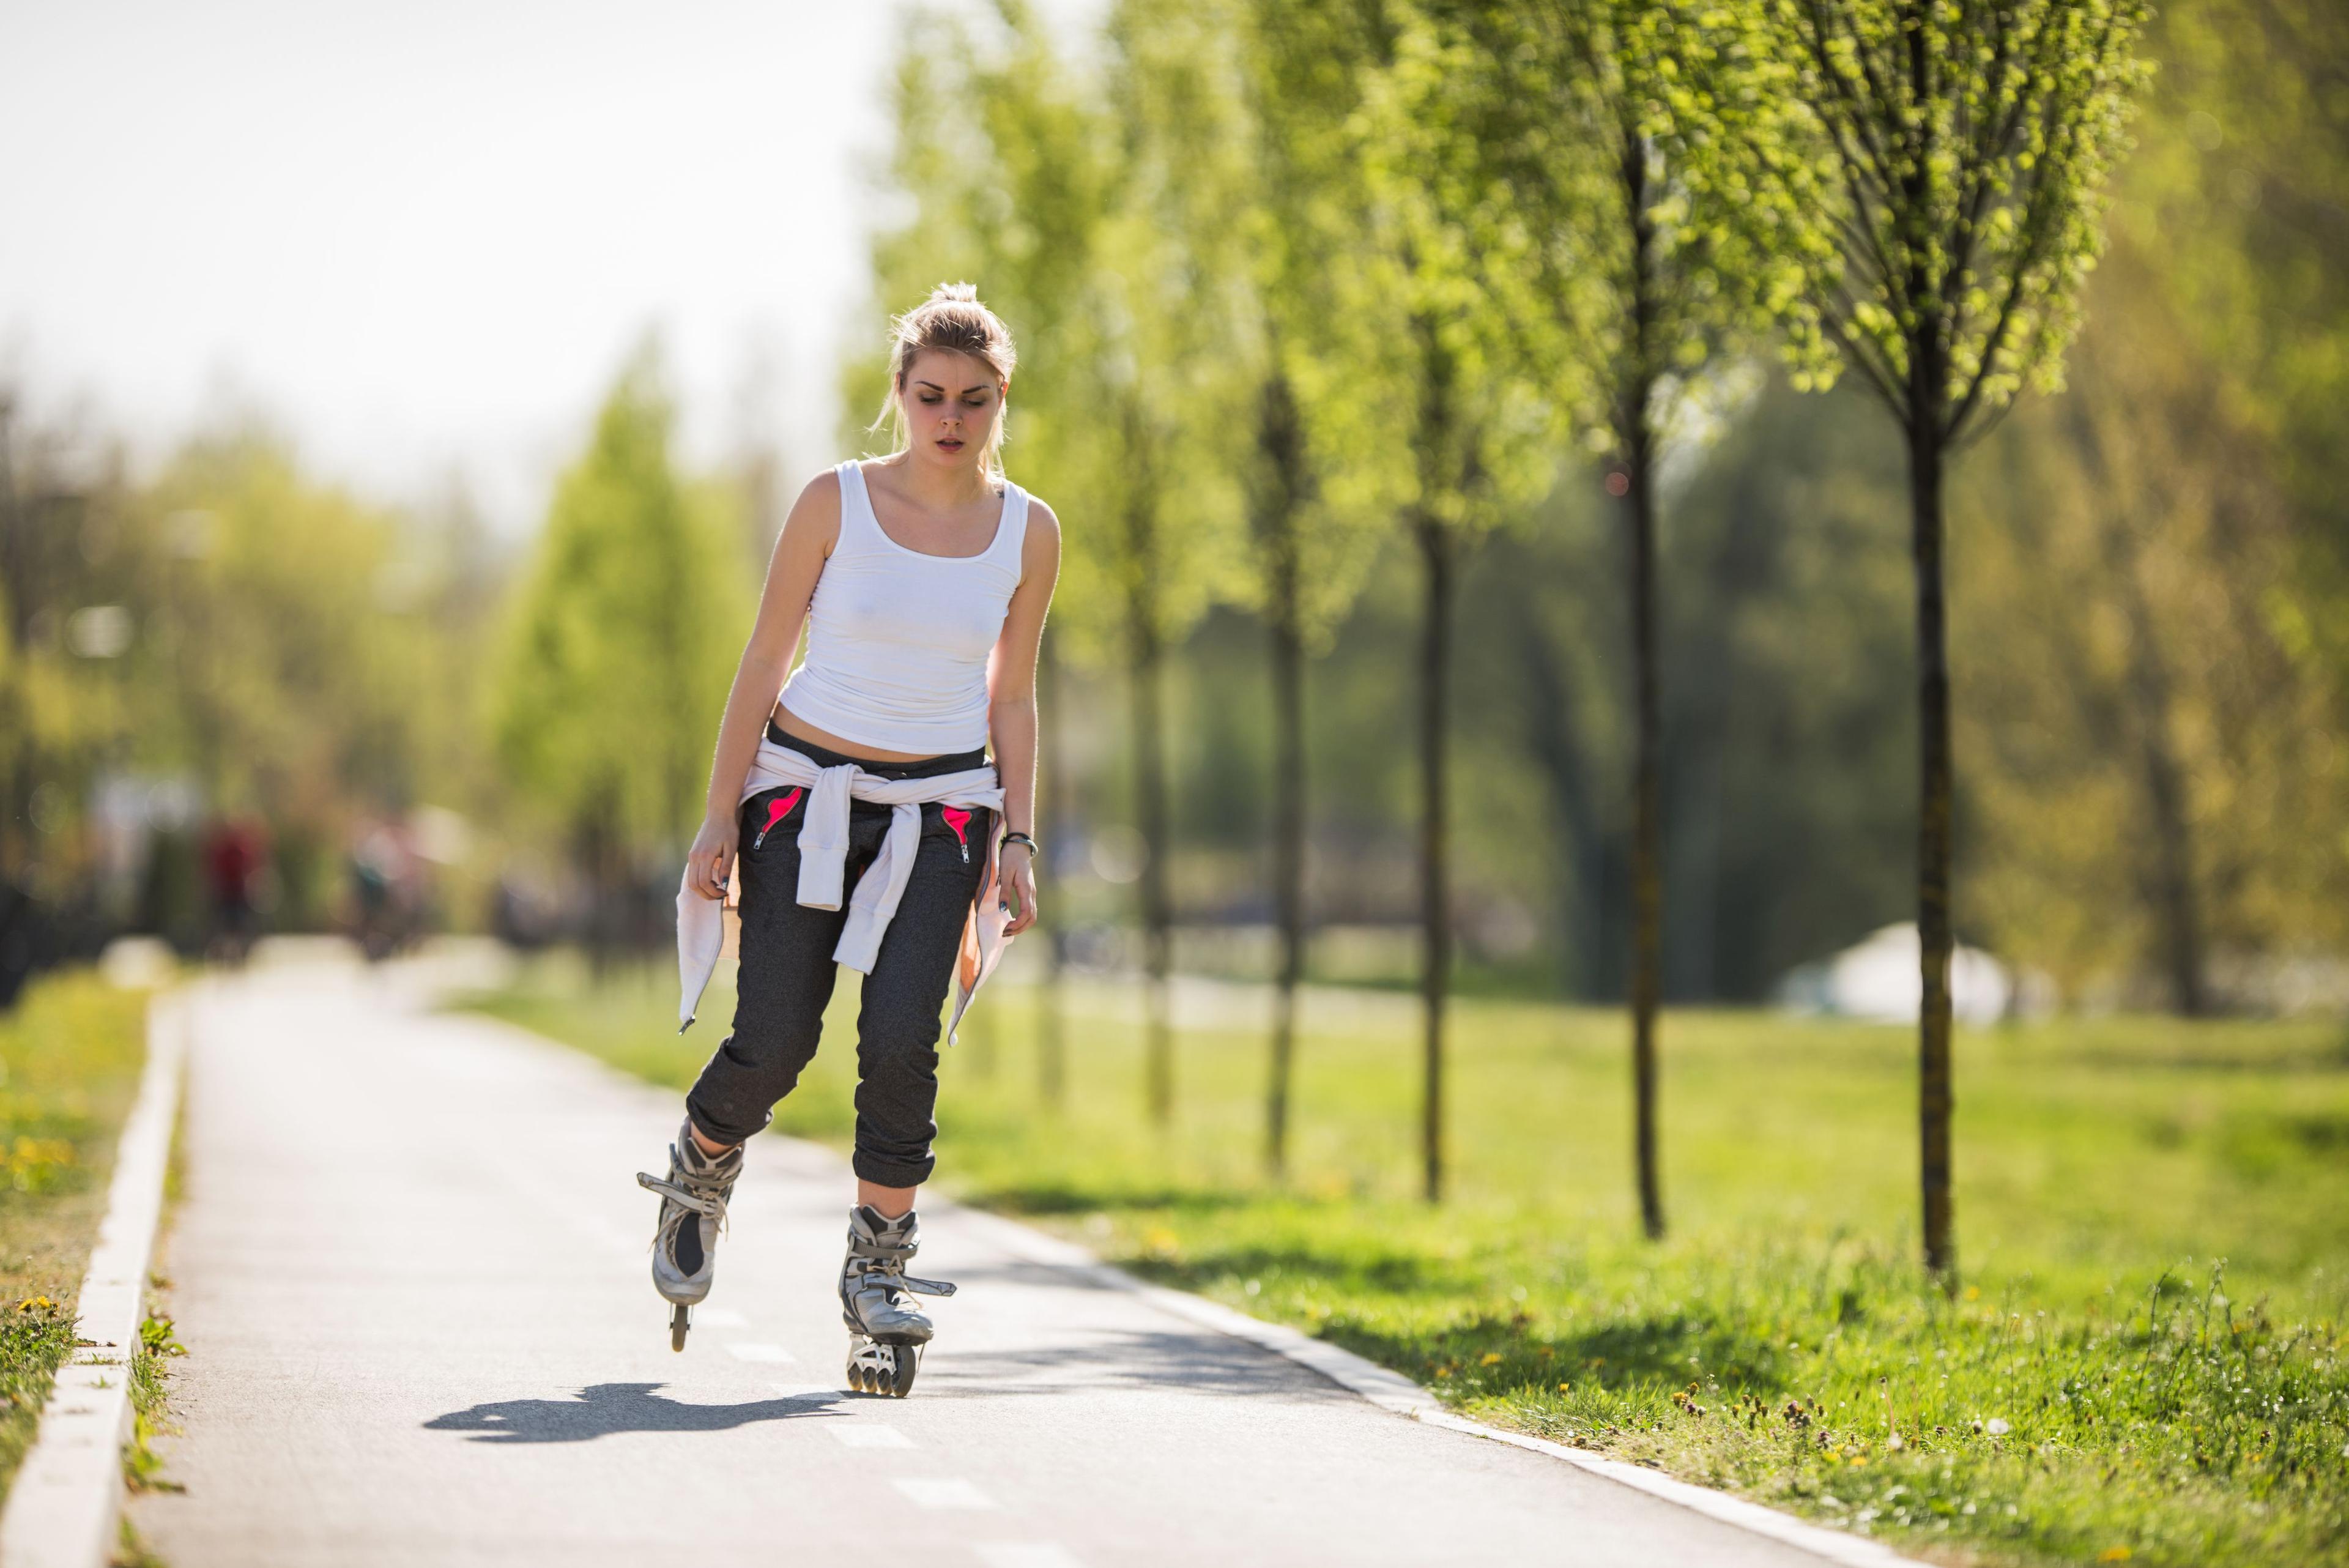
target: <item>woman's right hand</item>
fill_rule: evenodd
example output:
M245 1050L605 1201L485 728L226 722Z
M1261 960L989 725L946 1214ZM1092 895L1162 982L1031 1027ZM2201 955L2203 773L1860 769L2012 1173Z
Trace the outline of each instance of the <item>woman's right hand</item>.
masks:
M707 817L698 832L688 854L688 884L703 897L713 900L724 898L730 872L739 849L740 825L738 816L730 815Z

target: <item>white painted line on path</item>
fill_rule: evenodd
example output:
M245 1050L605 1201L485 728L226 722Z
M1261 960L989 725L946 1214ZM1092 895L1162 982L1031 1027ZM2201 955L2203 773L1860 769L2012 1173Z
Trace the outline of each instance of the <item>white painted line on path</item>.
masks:
M955 1509L990 1510L999 1506L972 1482L960 1479L894 1478L893 1485L917 1506L926 1510L947 1510Z
M121 1448L130 1432L129 1362L138 1346L148 1273L159 1218L191 1012L184 997L158 995L150 1003L147 1022L148 1053L137 1097L123 1127L104 1216L77 1303L77 1334L86 1343L57 1374L33 1449L17 1475L0 1519L0 1563L10 1568L101 1568L112 1560L123 1487Z
M1385 1409L1436 1427L1537 1452L1736 1527L1794 1547L1843 1568L1926 1568L1881 1543L1815 1524L1768 1507L1564 1445L1469 1420L1446 1409L1433 1393L1386 1367L1288 1327L1264 1322L1199 1296L1144 1282L1095 1258L1081 1247L985 1211L959 1207L957 1218L978 1222L1002 1247L1029 1261L1070 1271L1094 1284L1140 1294L1175 1316L1258 1345L1319 1374Z
M843 1446L852 1449L912 1449L916 1446L912 1439L901 1430L883 1424L831 1424L827 1428Z
M984 1568L1083 1568L1080 1561L1064 1548L1051 1542L988 1542L976 1544L973 1549Z
M726 1349L738 1359L753 1364L771 1365L795 1364L798 1358L781 1345L764 1343L730 1343Z

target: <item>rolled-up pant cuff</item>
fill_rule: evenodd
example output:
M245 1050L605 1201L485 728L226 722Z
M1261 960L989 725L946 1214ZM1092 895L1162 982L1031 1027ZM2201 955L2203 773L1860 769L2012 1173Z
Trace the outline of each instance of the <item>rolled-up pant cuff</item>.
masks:
M743 1142L762 1130L772 1122L772 1111L766 1112L754 1123L745 1126L737 1124L712 1109L689 1094L686 1106L688 1116L695 1127L710 1141L731 1145Z
M852 1158L853 1171L859 1179L883 1186L896 1188L912 1188L920 1186L928 1179L935 1167L935 1159L907 1162L868 1154L859 1149Z

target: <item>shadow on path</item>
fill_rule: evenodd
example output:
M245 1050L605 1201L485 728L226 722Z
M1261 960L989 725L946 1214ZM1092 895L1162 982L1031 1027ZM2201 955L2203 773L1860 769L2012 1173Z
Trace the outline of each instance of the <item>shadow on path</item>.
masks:
M658 1383L614 1383L585 1386L574 1399L516 1399L481 1404L423 1422L425 1428L475 1433L471 1441L502 1443L574 1442L627 1432L706 1432L729 1430L757 1422L819 1415L841 1401L842 1396L818 1393L731 1405L687 1404L657 1396Z
M1356 1397L1316 1373L1253 1345L1205 1329L1103 1332L989 1351L956 1347L947 1357L931 1359L912 1397L917 1399L1074 1394L1147 1389L1227 1397L1273 1396L1290 1400L1355 1402ZM958 1269L959 1279L969 1281L983 1271Z

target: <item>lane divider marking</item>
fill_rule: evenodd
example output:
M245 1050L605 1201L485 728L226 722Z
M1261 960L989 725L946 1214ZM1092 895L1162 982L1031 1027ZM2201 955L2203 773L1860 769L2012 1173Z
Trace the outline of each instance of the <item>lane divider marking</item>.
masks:
M986 1542L974 1544L974 1551L984 1568L1083 1568L1078 1558L1054 1542Z
M893 1486L916 1505L926 1510L993 1510L999 1506L973 1483L960 1478L893 1478Z
M826 1428L843 1446L852 1449L912 1449L916 1446L908 1436L897 1428L884 1424L834 1423Z

